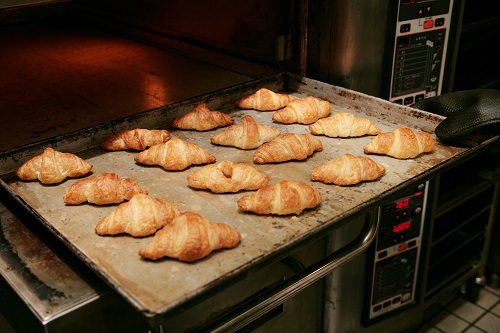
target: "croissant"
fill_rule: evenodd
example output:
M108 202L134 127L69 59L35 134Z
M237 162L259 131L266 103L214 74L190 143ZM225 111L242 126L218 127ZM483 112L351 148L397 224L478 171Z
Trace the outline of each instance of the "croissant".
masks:
M181 261L188 262L192 262L208 256L213 251L224 248L234 248L240 241L240 233L235 229L228 225L217 222L212 222L195 213L190 212L186 212L175 218L172 222L161 229L156 233L152 242L139 250L139 255L143 258L154 260L164 257L176 258Z
M308 134L304 134L284 133L273 140L260 146L254 153L253 158L254 163L260 164L289 161L290 160L303 160L317 151L321 151L323 148L322 144L320 140Z
M267 126L263 124L257 124L251 116L247 115L243 117L242 124L231 125L222 132L218 133L211 138L211 143L220 145L231 146L243 149L253 149L258 147L264 143L270 141L280 135L281 131L276 128Z
M436 141L429 135L423 132L414 132L408 128L397 128L394 132L380 133L369 143L364 146L364 152L367 153L383 154L400 159L414 158L420 154L430 152L433 150Z
M244 196L239 199L237 203L239 207L242 211L249 211L261 215L276 214L278 215L299 214L304 210L313 208L322 202L322 196L320 192L306 183L284 180L272 186L266 186L249 195Z
M168 141L170 138L170 133L166 130L133 129L131 130L125 130L115 135L111 135L104 138L100 141L100 146L102 149L114 151L119 150L143 150L154 145Z
M329 137L357 137L365 135L375 135L380 133L379 127L374 123L368 119L355 116L352 113L342 112L329 117L323 118L310 125L309 128L312 134L319 135L325 135Z
M230 192L235 193L241 190L255 190L267 185L269 180L269 176L257 170L252 166L246 163L235 163L227 160L215 165L213 164L205 166L198 171L192 173L187 176L189 186L200 189L208 189L215 193L226 193Z
M317 121L318 119L323 118L329 115L331 110L331 104L327 101L321 100L311 96L308 97L297 99L288 104L285 108L277 111L273 114L272 119L277 122L287 124L296 123L307 124L311 124Z
M203 164L215 162L216 158L194 143L184 141L177 138L173 138L168 141L151 147L135 156L135 161L147 165L159 165L168 170L182 170L193 164Z
M194 109L180 117L173 120L172 127L185 130L190 130L205 131L210 130L215 128L227 126L233 124L233 119L230 115L217 111L211 111L205 103L195 105Z
M96 233L100 235L113 235L125 233L135 237L141 237L153 234L162 227L172 222L175 217L182 214L177 208L167 200L160 198L153 198L144 193L140 193L133 196L131 200L120 204L116 208L113 212L99 221L95 228Z
M62 182L66 177L78 177L86 175L90 171L93 166L74 154L59 152L50 147L44 149L43 153L33 156L23 163L16 171L16 175L22 180L34 180L38 178L39 181L44 184L54 184Z
M346 154L331 160L320 166L313 168L310 177L311 180L316 181L320 181L328 184L343 185L353 185L361 182L374 180L384 175L386 170L383 166L378 164L368 157L362 156L354 156L350 154Z
M87 202L99 205L114 204L120 203L124 201L129 200L137 193L142 193L147 194L147 191L141 188L139 184L134 180L129 178L120 178L116 173L104 173L99 176L83 179L76 182L66 190L64 197L64 202L69 205L76 205Z
M240 108L245 109L252 109L262 111L272 111L277 110L284 107L296 98L292 95L277 93L265 88L262 88L252 94L247 95L240 99L236 101L236 105Z

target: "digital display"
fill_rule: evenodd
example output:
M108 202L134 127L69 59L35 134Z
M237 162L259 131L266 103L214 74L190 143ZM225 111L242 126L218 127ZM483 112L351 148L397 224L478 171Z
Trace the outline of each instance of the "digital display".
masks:
M408 207L410 204L410 198L405 198L407 199L404 199L395 203L395 209L402 209Z
M392 231L394 233L398 233L409 229L411 225L411 221L407 221L393 226Z

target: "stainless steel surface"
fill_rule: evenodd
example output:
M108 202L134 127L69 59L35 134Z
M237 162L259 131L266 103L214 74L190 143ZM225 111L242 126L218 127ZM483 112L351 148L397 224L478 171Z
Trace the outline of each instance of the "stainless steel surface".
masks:
M94 166L93 174L113 170L121 175L134 178L154 196L166 198L183 210L201 212L209 220L226 222L242 232L242 243L234 249L215 253L207 259L191 264L168 260L149 262L141 260L137 254L138 249L149 242L149 238L135 239L126 236L100 237L94 233L94 225L115 208L86 205L75 207L65 207L62 200L65 189L77 180L68 180L57 186L42 186L37 182L19 182L12 173L2 176L2 184L41 220L40 221L84 261L138 309L151 317L165 313L204 293L209 289L227 282L255 265L277 257L294 246L350 217L370 210L386 197L481 148L468 149L437 144L434 152L411 160L398 160L384 156L371 156L386 167L387 173L381 180L350 187L339 187L318 183L311 184L323 193L324 201L320 207L297 217L262 217L238 212L236 201L244 194L216 195L203 191L196 191L187 187L186 176L198 166L179 172L168 172L158 167L144 167L134 163L132 152L104 152L95 147L81 152L92 140L95 145L98 139L123 126L151 127L153 119L158 126L165 126L175 117L189 110L199 98L170 106L165 110L160 109L115 123L92 131L92 136L82 138L80 133L75 133L75 137L67 136L59 143L62 150L70 147ZM310 94L329 99L336 109L352 112L376 120L384 131L403 125L431 131L441 118L431 114L400 106L362 94L292 75L281 75L269 79L257 81L200 97L207 101L211 107L230 112L238 123L245 114L250 114L259 122L297 133L308 133L307 126L273 124L271 120L272 113L263 113L250 110L236 110L233 103L237 98L263 85L274 89L289 87L298 97ZM337 139L321 137L325 149L305 161L257 166L260 170L269 174L272 184L283 178L308 182L311 168L345 152L358 153L371 138ZM198 144L215 155L219 161L226 159L251 162L252 152L229 147L211 146L209 138L216 132L200 133L172 131L172 135ZM25 156L41 151L41 147L28 147L18 154Z
M32 218L26 214L13 214L4 204L0 202L0 278L1 276L0 291L1 299L0 310L17 332L109 332L111 328L115 331L130 329L146 332L148 327L145 320L128 304L76 258L55 243L45 229L33 226ZM0 320L0 332L4 329L6 324ZM119 319L126 315L127 320Z
M385 76L389 77L390 73L383 73L386 43L393 43L392 39L388 40L386 35L391 18L388 17L391 9L389 4L395 1L383 0L354 1L344 0L322 1L309 2L309 24L307 60L307 76L326 82L376 96L381 96L381 91Z
M90 302L108 289L106 285L97 279L90 281L82 280L77 272L69 266L49 249L43 243L36 235L16 218L4 205L0 203L0 216L1 220L0 229L0 271L10 286L22 296L42 322L48 322L84 302ZM25 289L29 285L34 289Z
M301 272L290 279L266 292L244 309L224 322L217 325L212 332L236 332L247 324L255 320L260 316L287 300L292 298L307 287L323 278L334 270L347 263L362 254L368 247L374 239L378 229L380 219L377 212L372 211L367 217L362 231L353 241L345 245L341 250L334 252L319 262Z

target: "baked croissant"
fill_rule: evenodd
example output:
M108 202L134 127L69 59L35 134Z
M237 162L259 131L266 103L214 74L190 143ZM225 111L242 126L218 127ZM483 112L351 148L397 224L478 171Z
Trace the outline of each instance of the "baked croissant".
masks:
M212 222L195 213L189 212L185 212L176 218L169 224L158 231L155 235L152 242L139 250L139 255L144 258L155 260L164 257L176 258L181 261L188 262L192 262L208 256L213 251L224 248L234 248L240 241L240 233L235 229L228 225L217 222Z
M345 112L341 112L328 117L317 120L317 121L309 126L311 133L317 135L325 135L329 137L357 137L367 135L375 135L380 133L379 127L374 123L368 119L355 116L353 114Z
M69 205L77 205L86 202L92 203L98 205L117 204L130 199L137 193L142 193L147 194L147 191L141 188L139 184L134 180L130 178L120 178L116 173L104 173L99 176L83 179L76 182L66 190L64 197L64 202Z
M23 163L16 171L16 175L22 180L34 180L38 178L39 181L44 184L54 184L62 182L66 177L78 177L86 175L91 169L93 165L86 162L79 157L71 153L66 153L60 152L49 147L44 149L43 153L33 156Z
M242 211L247 211L262 215L274 214L278 215L299 214L304 210L313 208L322 202L322 196L320 192L306 183L284 180L272 186L267 186L258 190L254 193L241 197L237 203L239 207Z
M272 117L274 121L285 124L299 123L304 124L311 124L317 121L318 119L326 117L331 113L331 104L327 101L318 99L310 95L309 97L297 99L290 103L284 108L275 112Z
M182 170L193 164L203 164L215 162L216 158L200 147L193 143L184 141L177 138L173 138L166 142L156 145L136 155L134 159L137 162L148 165L157 165L161 166L167 170Z
M262 111L272 111L277 110L284 107L296 98L292 95L277 93L265 88L262 88L252 94L247 95L235 102L239 108L246 109L252 109Z
M114 151L119 150L143 150L154 145L168 141L170 138L170 133L166 130L133 129L131 130L125 130L115 135L111 135L106 137L101 140L100 145L102 149Z
M279 129L262 124L257 124L251 116L247 115L243 117L242 124L231 125L223 131L214 135L211 139L211 143L220 145L231 146L243 149L253 149L258 147L264 143L270 141L282 133Z
M135 237L141 237L153 234L162 227L172 222L175 217L182 214L175 206L165 199L151 197L144 193L140 193L133 196L131 200L118 205L114 211L99 221L95 228L96 233L100 235L115 235L125 233Z
M233 118L229 115L218 111L213 111L209 109L205 103L195 105L194 109L180 117L173 120L172 127L185 130L191 130L204 131L211 130L215 128L227 126L233 124L234 122Z
M303 160L317 151L321 151L323 148L321 141L317 138L307 134L284 133L273 140L260 146L254 153L253 158L254 163L260 164L289 161L290 160Z
M246 163L235 163L227 160L217 164L213 164L204 166L198 171L192 173L187 176L189 186L200 189L208 189L215 193L226 193L230 192L235 193L241 190L256 190L268 184L269 178L267 174L260 172L250 165Z
M429 135L423 132L414 132L408 128L398 128L393 132L380 133L369 143L364 146L364 152L367 153L383 154L400 159L414 158L420 154L430 152L433 150L436 141Z
M309 178L314 181L320 181L328 184L343 185L353 185L361 182L374 180L384 175L386 170L383 166L378 164L368 157L362 156L354 156L350 154L346 154L329 161L325 164L313 168Z

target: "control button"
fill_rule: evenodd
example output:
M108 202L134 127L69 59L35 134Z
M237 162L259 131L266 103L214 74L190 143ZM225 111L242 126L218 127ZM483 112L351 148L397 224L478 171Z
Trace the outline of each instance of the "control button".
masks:
M392 205L385 205L387 206L383 206L382 209L382 214L386 215L387 214L391 213L392 211L392 207L393 209Z
M405 23L407 24L402 24L400 27L400 33L405 33L410 32L411 28L411 24L409 23Z
M435 21L434 25L437 27L442 26L445 24L445 18L437 18Z
M412 293L408 292L402 295L402 302L405 302L411 299L411 294Z
M396 99L398 100L394 100L393 103L402 105L403 101L402 99Z
M414 100L413 96L409 96L411 97L406 97L404 100L404 105L406 105L413 104Z
M417 15L420 16L424 15L425 11L424 7L419 7L417 11Z
M419 206L415 208L414 211L414 215L418 215L422 212L422 208Z
M393 299L392 302L394 304L399 303L401 301L401 297L397 297Z
M386 257L388 253L387 251L383 251L378 254L378 259L381 259Z
M418 94L420 95L416 95L415 100L416 101L420 101L424 99L425 99L425 95L423 94Z
M382 308L382 306L381 305L377 305L373 307L373 312L377 312L381 310Z
M425 20L423 26L424 29L429 29L433 28L434 24L434 21L432 20Z
M407 244L405 243L403 243L399 245L398 248L398 252L401 252L407 249Z
M431 14L432 10L432 6L428 5L426 6L425 7L425 14Z
M415 246L417 242L415 241L417 240L411 240L413 241L409 241L408 244L408 248L411 248Z
M383 303L383 308L385 308L389 307L392 303L391 301L387 301Z

